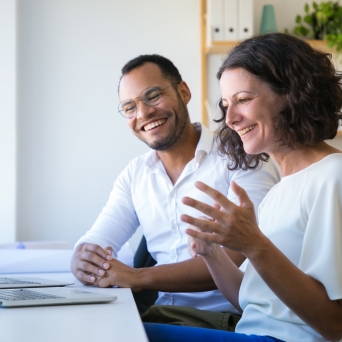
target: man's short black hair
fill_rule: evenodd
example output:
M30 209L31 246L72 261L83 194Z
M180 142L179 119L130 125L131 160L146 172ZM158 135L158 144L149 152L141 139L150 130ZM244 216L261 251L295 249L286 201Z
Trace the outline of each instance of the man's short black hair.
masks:
M162 75L172 83L175 82L182 81L182 78L178 70L174 64L168 59L164 57L157 54L150 55L141 55L129 61L125 64L121 70L122 74L120 78L120 81L122 77L130 72L146 63L153 63L157 65L161 71ZM119 81L119 86L121 85Z

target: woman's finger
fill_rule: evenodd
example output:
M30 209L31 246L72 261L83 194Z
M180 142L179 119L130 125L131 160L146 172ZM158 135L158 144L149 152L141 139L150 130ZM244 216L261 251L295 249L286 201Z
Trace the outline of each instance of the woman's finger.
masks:
M195 181L195 186L200 190L205 193L213 199L217 204L218 205L224 209L224 210L229 211L232 205L235 206L235 204L228 200L226 196L202 182L198 181L196 183Z
M187 229L191 229L191 225L198 228L203 232L215 233L219 234L220 233L222 229L220 225L216 222L212 220L203 219L197 218L184 214L182 214L180 218L183 222L190 224L190 227Z
M220 244L220 238L218 235L209 233L205 233L201 231L194 230L189 228L187 228L185 232L190 236L197 239L202 240L208 243L215 243Z
M186 205L198 210L199 211L203 213L207 216L214 220L220 220L222 217L222 213L219 209L215 208L212 206L189 197L183 197L182 202ZM187 222L189 221L184 221Z
M252 202L249 198L245 190L236 183L237 182L232 181L230 185L234 193L238 196L239 200L240 206L243 207L254 210L254 206Z

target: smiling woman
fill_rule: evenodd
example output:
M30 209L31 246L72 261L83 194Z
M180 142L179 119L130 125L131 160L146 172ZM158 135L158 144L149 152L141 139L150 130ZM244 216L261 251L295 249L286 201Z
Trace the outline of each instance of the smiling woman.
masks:
M233 68L235 69L223 73L220 79L220 85L222 97L221 100L221 107L224 112L225 118L225 123L236 135L236 132L242 141L245 154L253 155L265 152L275 139L273 126L276 115L284 108L286 101L286 97L274 92L267 83L263 82L242 68Z
M145 324L150 342L163 341L191 342L213 341L313 341L340 340L342 336L342 252L341 248L342 224L342 181L340 175L342 164L342 152L326 144L325 140L335 137L341 116L342 98L342 75L335 71L329 55L312 49L308 44L294 37L277 33L247 39L234 48L223 63L218 73L222 97L220 104L222 114L218 139L222 153L233 160L235 164L247 169L256 167L252 160L253 154L262 153L261 158L271 158L276 161L283 177L281 181L272 188L259 206L259 223L256 218L253 205L245 191L233 181L231 186L241 205L236 205L216 190L201 182L196 183L197 188L212 198L215 204L211 206L188 197L183 198L183 203L205 214L207 218L182 215L181 220L191 225L186 231L189 236L189 251L192 256L203 258L217 286L225 296L242 314L235 333L205 329ZM227 255L222 247L242 253L247 259L245 274L238 268Z

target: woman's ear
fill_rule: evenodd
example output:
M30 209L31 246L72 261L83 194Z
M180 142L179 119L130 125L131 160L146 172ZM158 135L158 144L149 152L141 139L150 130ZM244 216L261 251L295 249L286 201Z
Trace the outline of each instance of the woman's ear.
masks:
M191 93L189 88L185 81L181 81L178 86L178 93L179 93L181 98L182 98L184 104L187 105L189 102L191 98Z

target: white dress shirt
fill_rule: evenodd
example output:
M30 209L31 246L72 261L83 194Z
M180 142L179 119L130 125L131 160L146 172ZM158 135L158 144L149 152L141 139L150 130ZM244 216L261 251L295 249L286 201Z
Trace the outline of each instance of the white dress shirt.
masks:
M195 157L186 165L177 182L173 184L167 174L162 162L154 150L132 160L116 180L108 201L93 226L76 244L91 243L99 245L104 248L108 246L113 247L115 257L121 247L134 233L140 225L146 238L148 249L158 265L169 264L186 260L190 258L187 248L187 242L188 238L185 231L188 225L180 220L182 213L197 217L203 214L181 202L184 196L189 196L206 203L212 205L214 200L193 186L196 181L201 181L218 190L238 205L238 200L229 185L232 180L245 189L257 210L259 204L269 190L280 178L278 170L273 162L264 163L263 167L257 171L229 170L227 166L229 162L226 157L221 157L213 147L213 133L197 122L193 125L201 134L195 153ZM232 305L225 299L219 291L212 291L189 293L164 293L160 292L156 304L161 305L185 305L207 310L236 312Z

